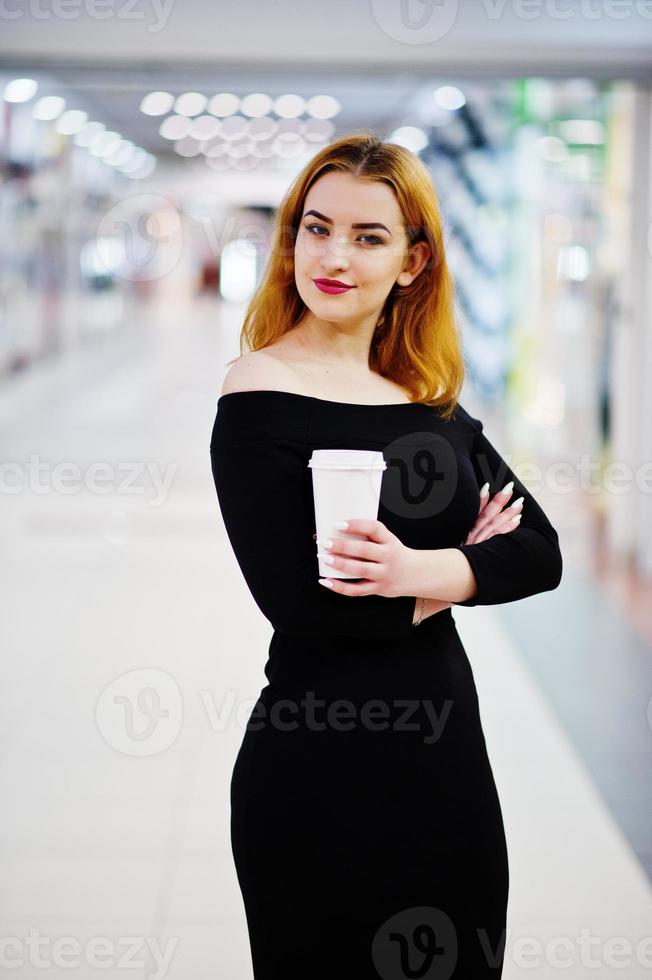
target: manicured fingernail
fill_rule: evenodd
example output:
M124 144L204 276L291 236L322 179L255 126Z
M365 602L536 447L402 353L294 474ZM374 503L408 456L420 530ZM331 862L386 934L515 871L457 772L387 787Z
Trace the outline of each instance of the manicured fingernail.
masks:
M513 481L510 481L503 489L500 493L505 494L511 493L514 483Z
M483 486L480 491L480 497L484 497L488 495L489 491L489 484L488 482L483 485Z
M519 514L513 518L512 517L512 521L515 523L518 523L521 519L522 518L522 514Z
M333 564L334 560L334 556L328 555L318 552L317 557L327 564Z
M326 579L318 579L319 583L328 588L333 588L332 582L330 580Z
M333 525L336 529L343 530L347 529L349 525L348 522L337 522Z
M510 505L511 508L515 508L522 504L524 500L524 497L520 497Z
M332 548L333 546L333 542L331 539L327 539L322 541L321 539L317 539L317 542L318 546L321 546L327 549Z

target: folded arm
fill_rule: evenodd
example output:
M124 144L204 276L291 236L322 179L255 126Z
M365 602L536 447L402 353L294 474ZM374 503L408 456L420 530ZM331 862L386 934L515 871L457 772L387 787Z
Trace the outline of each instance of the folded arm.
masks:
M329 591L319 584L311 471L307 465L309 449L284 442L221 439L215 436L211 445L212 471L224 524L238 563L256 604L276 630L306 636L320 632L325 634L381 638L406 634L411 630L416 596L385 597L377 595L360 596L355 599Z
M472 457L473 467L479 487L488 481L490 495L494 495L510 480L514 481L513 497L524 496L520 526L506 534L498 534L487 540L473 544L461 544L455 549L463 554L469 563L476 585L476 591L468 600L455 602L463 606L490 605L514 601L557 588L562 578L562 559L557 532L536 500L484 435L481 422L476 421L477 428Z

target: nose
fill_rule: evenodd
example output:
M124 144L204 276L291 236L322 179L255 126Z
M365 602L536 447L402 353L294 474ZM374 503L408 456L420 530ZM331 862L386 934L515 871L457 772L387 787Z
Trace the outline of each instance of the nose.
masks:
M350 263L349 258L351 250L351 246L347 239L346 235L334 233L327 238L320 262L326 274L330 270L338 270L347 269Z

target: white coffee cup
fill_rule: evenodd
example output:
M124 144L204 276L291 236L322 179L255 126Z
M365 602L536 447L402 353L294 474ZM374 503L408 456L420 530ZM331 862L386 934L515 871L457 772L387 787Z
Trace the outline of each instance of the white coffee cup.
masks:
M383 472L387 466L382 451L340 449L313 450L308 466L312 468L312 479L317 539L322 540L341 536L334 524L352 518L377 519ZM360 577L335 569L318 559L320 577L350 579ZM352 535L348 531L344 537L368 540L366 536Z

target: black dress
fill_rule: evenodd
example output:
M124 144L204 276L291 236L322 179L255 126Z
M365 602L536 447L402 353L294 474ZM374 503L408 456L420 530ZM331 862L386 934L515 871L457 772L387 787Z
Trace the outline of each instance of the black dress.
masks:
M504 956L508 881L507 849L500 806L485 743L472 671L449 608L413 626L415 597L343 596L318 583L310 453L316 448L382 449L386 461L378 517L406 546L417 549L459 548L471 564L478 590L463 606L502 604L558 587L563 569L557 534L539 505L484 436L482 425L458 404L454 420L445 421L437 409L418 403L371 405L342 403L276 390L232 392L220 397L210 445L213 476L226 531L252 596L274 629L265 670L267 681L250 716L231 779L231 837L234 860L246 910L255 980L401 980L405 977L476 980L501 977ZM513 499L525 497L519 528L477 544L460 545L477 518L480 488L488 479L492 496L514 479Z

